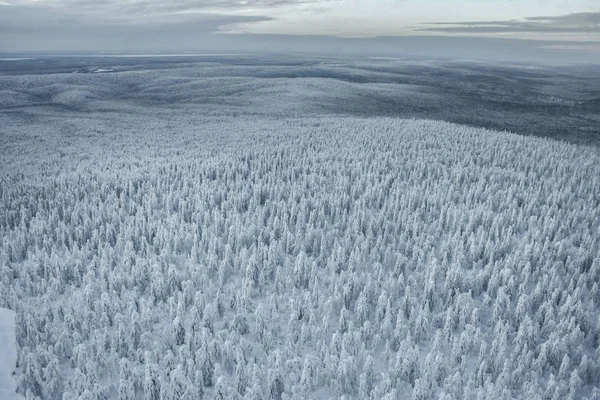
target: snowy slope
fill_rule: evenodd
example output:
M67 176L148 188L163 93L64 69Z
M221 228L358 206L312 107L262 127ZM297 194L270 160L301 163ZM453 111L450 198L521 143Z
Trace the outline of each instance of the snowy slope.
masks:
M12 375L15 368L17 357L15 331L15 312L6 309L0 308L0 398L4 400L17 400L23 398L15 393L16 385Z

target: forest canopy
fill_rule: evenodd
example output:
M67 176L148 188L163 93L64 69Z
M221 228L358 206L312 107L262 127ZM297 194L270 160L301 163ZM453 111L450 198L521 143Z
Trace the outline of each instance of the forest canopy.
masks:
M101 134L83 119L76 130L22 137L1 135L0 222L0 306L17 312L18 391L30 399L264 399L342 398L483 399L599 399L600 353L600 156L593 148L419 119L307 118L211 118L202 125L164 123L164 127L124 129L118 121L105 120L103 127L114 133Z

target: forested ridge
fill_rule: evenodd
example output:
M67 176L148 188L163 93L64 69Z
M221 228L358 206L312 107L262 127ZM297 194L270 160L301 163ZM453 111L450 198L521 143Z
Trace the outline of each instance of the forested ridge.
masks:
M431 121L371 118L244 119L216 120L203 127L186 126L178 135L176 125L162 136L123 133L120 140L105 140L90 129L88 140L49 135L41 145L35 137L3 136L0 188L0 306L17 312L18 391L30 399L297 399L312 398L403 399L600 399L600 156L594 148Z

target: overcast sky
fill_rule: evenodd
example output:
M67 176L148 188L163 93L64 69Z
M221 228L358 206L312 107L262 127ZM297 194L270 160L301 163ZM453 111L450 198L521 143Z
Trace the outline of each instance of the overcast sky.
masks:
M103 0L0 0L0 51L10 52L29 51L265 51L300 51L361 53L389 55L408 54L454 56L458 58L531 59L547 59L600 62L600 0Z

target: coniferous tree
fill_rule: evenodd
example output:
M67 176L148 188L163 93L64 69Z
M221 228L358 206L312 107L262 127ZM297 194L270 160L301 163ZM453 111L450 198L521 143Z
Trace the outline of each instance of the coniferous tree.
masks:
M159 375L156 366L151 364L147 364L146 368L144 384L144 400L160 400L161 392L161 384Z

